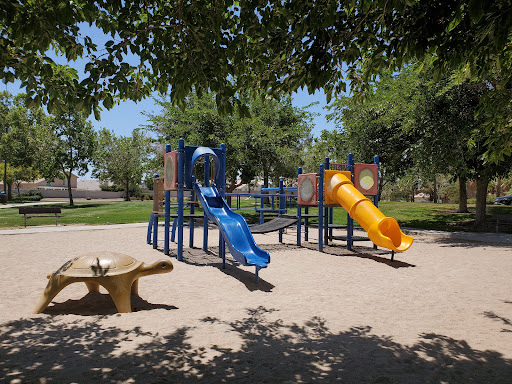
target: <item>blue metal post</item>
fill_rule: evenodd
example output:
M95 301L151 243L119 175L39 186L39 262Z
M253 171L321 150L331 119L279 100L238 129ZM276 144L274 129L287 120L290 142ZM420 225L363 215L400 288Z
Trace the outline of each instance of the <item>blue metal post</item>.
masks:
M224 200L225 194L225 180L226 158L226 146L223 142L220 147L221 151L220 164L219 181L217 184L221 196ZM223 260L223 268L225 268L225 243L221 232L219 227L219 254Z
M279 195L280 193L279 200L279 212L278 216L280 216L284 213L286 212L286 203L284 195L284 183L283 179L279 179ZM279 233L279 242L282 243L283 239L283 234L284 230L280 228Z
M378 184L380 180L379 179L379 166L380 168L379 161L379 157L380 156L376 155L374 157L374 164L378 165L377 166L377 180L374 181ZM374 202L374 204L377 208L378 207L379 195L378 191L377 193L373 198ZM372 248L377 249L377 245L374 244ZM394 253L393 254L394 256Z
M306 242L309 240L309 219L307 216L309 213L309 208L307 205L304 209L305 212L304 212L306 216L304 220L304 238Z
M325 207L324 212L324 244L328 246L329 241L328 237L329 233L329 215L330 211L328 207ZM329 168L329 159L327 156L324 161L324 170L328 170Z
M351 250L353 245L353 239L352 241L354 226L353 220L347 212L347 249ZM353 174L354 169L354 165L353 154L349 152L348 157L348 169L351 173L351 180L353 183L354 179Z
M318 219L318 250L323 252L323 216L324 194L324 186L323 188L324 180L324 164L319 164L319 182L320 186L319 190Z
M189 226L189 248L193 248L194 234L194 229L195 225L193 216L190 217ZM190 213L192 216L195 212L195 195L194 190L191 190L190 197ZM195 178L193 175L193 185L195 182Z
M153 244L153 249L157 249L158 245L158 214L156 213L154 213L153 218L153 239L152 246ZM158 178L159 176L160 175L156 174L155 173L154 178Z
M203 219L203 250L206 252L208 248L208 218L205 211ZM204 184L207 188L210 184L209 182L210 166L210 161L209 156L205 156L204 159Z
M302 218L301 219L302 213L302 208L298 203L298 195L300 191L298 189L297 194L297 220L298 218L297 225L297 245L301 247L301 230L302 222L301 224ZM298 167L298 175L302 174L303 170L302 171L302 167Z
M170 251L169 243L170 229L170 203L171 191L166 190L164 193L165 197L164 216L165 223L164 226L164 254L169 255ZM171 152L171 145L167 144L165 148L166 152L167 153Z
M185 148L184 139L180 137L179 141L178 152L178 221L177 225L178 233L177 256L177 261L182 261L183 255L183 227L184 199L184 179L185 157Z
M260 189L260 224L263 224L264 222L264 210L263 212L264 206L264 196L263 198L264 192L264 186L262 185Z
M154 214L152 211L150 217L148 224L147 237L147 244L151 244L152 232L153 226Z
M377 186L380 181L379 178L379 167L380 169L379 157L380 156L376 155L374 157L374 164L378 165L377 166L377 180L375 181L377 184ZM378 206L379 196L378 191L377 193L374 197L374 204L377 208Z

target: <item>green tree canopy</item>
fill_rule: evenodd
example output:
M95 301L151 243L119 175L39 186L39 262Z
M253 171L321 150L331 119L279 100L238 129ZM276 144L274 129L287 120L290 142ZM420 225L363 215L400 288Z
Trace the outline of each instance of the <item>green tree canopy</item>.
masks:
M348 84L356 92L363 89L385 70L395 71L410 61L432 55L435 76L455 68L474 77L487 79L492 90L490 105L498 112L489 129L505 129L501 135L490 136L494 143L492 160L512 153L512 134L510 105L512 84L511 51L512 3L507 0L492 1L476 0L445 1L385 0L304 1L300 0L207 0L199 2L113 1L12 1L0 1L0 60L3 64L0 78L9 80L19 79L33 102L47 104L50 109L74 104L98 115L101 105L108 109L113 106L116 97L139 100L157 90L165 94L170 88L172 103L184 105L186 96L193 90L215 92L219 112L230 112L237 106L241 112L247 112L241 99L244 94L256 92L274 96L307 87L310 92L323 88L328 96L344 91ZM85 73L80 78L76 68L58 64L50 51L72 63L79 58L85 59ZM98 39L95 30L107 36L106 42Z
M40 148L38 140L39 132L49 127L50 119L41 108L30 109L26 108L24 101L24 95L13 96L7 92L2 92L0 95L0 160L6 161L9 164L8 171L11 170L11 177L6 180L7 192L11 199L11 184L15 181L22 181L21 175L27 175L26 181L31 181L35 171L31 168L36 168L40 165L38 161L40 158L39 154Z
M467 81L454 85L449 76L437 81L433 81L433 66L415 65L394 76L387 76L380 78L373 93L363 102L354 98L342 98L334 104L334 111L331 117L341 124L341 134L345 136L351 150L365 161L371 161L371 157L375 152L381 158L384 183L388 181L395 183L406 174L412 188L420 176L424 181L429 180L433 181L434 189L437 184L434 179L440 174L451 175L460 181L461 203L465 203L467 196L465 192L466 180L472 179L477 181L477 200L476 221L477 225L485 221L487 186L492 177L503 175L511 169L508 161L489 162L484 161L484 156L489 150L489 133L484 127L490 116L487 112L476 113L481 100L490 91L485 82L475 82ZM466 205L460 205L459 210L463 211L467 210Z
M410 68L395 76L383 76L377 83L375 90L363 101L354 97L344 97L337 100L331 108L332 113L327 117L336 122L340 136L344 137L344 141L340 141L348 151L353 153L356 160L360 162L373 162L374 155L378 155L381 163L381 189L387 182L393 182L405 175L407 171L414 164L414 155L412 149L417 139L415 134L411 127L414 122L414 112L417 105L418 94L417 90L418 80Z
M58 113L51 121L51 125L39 130L37 140L38 144L39 164L37 168L45 179L50 180L57 178L66 179L70 205L74 205L73 201L71 183L72 173L74 172L78 175L85 175L89 169L89 162L93 159L96 143L96 134L90 122L85 117L83 113L69 108L67 111Z
M198 95L194 93L186 101L186 107L181 109L162 99L158 102L165 109L161 115L149 116L152 123L151 128L157 135L157 140L163 144L176 144L179 138L184 138L187 145L218 147L222 143L227 144L226 165L226 173L227 191L230 192L243 183L248 183L257 176L262 176L267 186L269 179L277 180L281 177L296 177L297 166L301 164L303 150L308 140L311 127L310 114L305 110L293 107L289 97L280 101L257 98L247 103L252 117L243 117L219 115L213 94Z
M125 190L125 200L130 202L130 190L131 186L140 183L147 169L148 160L151 153L150 140L143 133L140 129L134 129L131 137L116 136L114 132L104 128L99 132L98 145L94 160L94 168L93 175L97 177L102 181L110 181L116 184L124 186Z

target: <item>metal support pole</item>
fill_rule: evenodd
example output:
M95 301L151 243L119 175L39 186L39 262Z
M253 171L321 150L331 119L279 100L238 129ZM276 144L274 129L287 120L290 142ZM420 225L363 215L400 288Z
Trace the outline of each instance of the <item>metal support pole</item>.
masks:
M283 179L279 179L279 195L280 193L279 200L279 212L278 216L281 216L285 211L286 213L286 203L284 195L284 183ZM279 243L283 243L283 234L284 230L280 228L279 233Z
M171 191L164 191L165 198L164 215L164 254L169 255L170 251L169 241L170 231L170 201ZM167 144L165 148L166 152L167 153L171 152L171 145Z
M180 138L179 140L178 153L178 221L177 225L178 233L177 256L177 261L182 261L183 255L183 229L184 193L184 179L185 157L185 150L184 139Z
M225 180L226 158L226 146L223 142L220 147L221 151L220 164L219 180L218 184L220 194L223 199L225 198ZM219 227L219 253L223 260L223 268L225 268L225 242Z
M297 246L301 246L301 229L302 223L301 225L302 217L301 219L302 213L302 208L298 203L298 195L301 191L297 190L297 238ZM298 175L302 174L302 167L298 167Z
M195 224L193 216L192 216L195 212L195 202L194 204L195 199L195 195L194 190L191 190L190 197L190 213L191 215L189 223L189 248L193 248L194 234L194 230ZM195 181L195 177L193 177L193 185Z
M351 250L353 247L353 242L352 238L353 236L354 224L353 220L347 212L347 249ZM354 179L353 174L354 169L353 164L354 164L353 155L354 154L350 153L348 155L348 169L351 173L351 180L353 183Z
M320 186L319 191L318 217L318 250L323 252L323 216L324 194L324 186L323 188L324 180L324 165L320 163L319 168L319 182Z
M328 246L329 241L328 237L329 233L329 215L330 211L328 207L324 207L324 244ZM329 168L329 159L327 156L324 161L324 170L328 170Z
M205 211L203 219L203 250L206 252L208 249L208 218ZM209 156L205 156L204 159L204 183L205 187L211 186L210 185L209 181L210 167L210 161Z
M379 180L379 157L380 156L376 155L374 157L374 164L378 165L377 166L377 180L375 181L377 184L378 186ZM378 189L377 187L377 194L374 196L373 201L374 199L374 204L377 208L378 206L379 196ZM374 243L373 248L375 249L379 248ZM394 256L394 253L393 254ZM393 257L392 258L393 260Z
M263 208L264 210L264 199L263 195L264 187L263 184L260 189L260 224L263 224L264 222L264 213Z

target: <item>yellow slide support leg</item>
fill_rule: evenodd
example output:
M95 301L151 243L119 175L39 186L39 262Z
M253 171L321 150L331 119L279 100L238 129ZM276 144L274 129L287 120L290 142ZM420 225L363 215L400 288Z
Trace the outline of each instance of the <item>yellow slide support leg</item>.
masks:
M350 179L341 173L333 171L325 171L332 172L332 176L327 182L325 193L335 200L348 212L350 216L360 224L368 234L369 239L376 245L385 248L398 252L402 252L410 248L413 242L413 238L403 233L395 219L390 217L386 217L371 201L356 189Z

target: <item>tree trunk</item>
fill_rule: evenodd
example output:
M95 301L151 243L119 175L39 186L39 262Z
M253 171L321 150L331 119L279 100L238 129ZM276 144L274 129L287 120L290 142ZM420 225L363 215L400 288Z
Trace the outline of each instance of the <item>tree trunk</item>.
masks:
M130 198L129 187L130 183L129 182L129 178L126 178L125 181L125 201L131 201Z
M500 197L502 193L503 180L499 177L497 177L496 182L496 197Z
M484 224L486 220L486 206L487 190L489 181L488 177L484 176L480 176L476 178L476 201L475 224L476 226L480 226Z
M263 186L264 188L268 188L269 186L269 171L266 167L264 170L263 182ZM270 199L269 197L265 197L264 199L264 203L266 204L270 204Z
M468 213L467 200L467 181L466 177L460 176L459 177L459 201L457 213Z
M437 181L437 179L435 175L434 174L433 185L433 203L437 203L438 201Z
M9 183L7 183L7 190L8 200L12 200L13 199L12 194L12 185Z
M71 168L69 171L69 174L64 172L65 175L67 180L68 195L70 204L68 205L73 206L74 206L73 197L72 198L71 180Z

